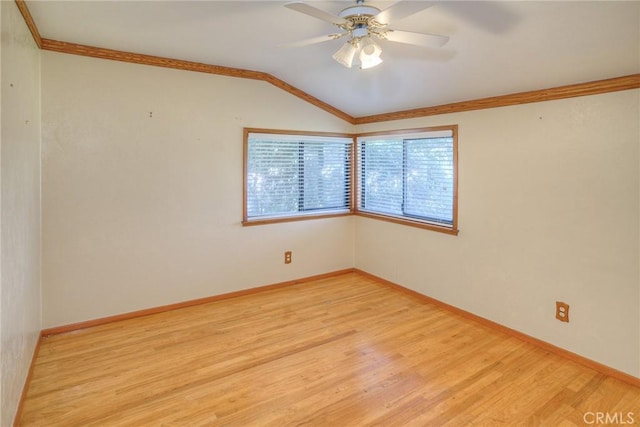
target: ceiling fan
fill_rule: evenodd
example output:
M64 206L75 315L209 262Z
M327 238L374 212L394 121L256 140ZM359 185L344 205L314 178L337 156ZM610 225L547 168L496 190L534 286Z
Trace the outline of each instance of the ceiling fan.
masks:
M340 29L340 32L307 39L284 45L291 47L304 46L345 37L347 42L332 56L336 61L350 69L353 65L357 53L361 69L371 68L382 63L381 48L376 41L384 40L415 45L425 47L440 48L448 42L449 36L398 30L389 27L390 22L402 19L433 6L434 2L398 2L383 10L371 5L364 4L364 0L355 0L355 4L343 9L336 16L301 1L297 1L285 4L287 8L333 24Z

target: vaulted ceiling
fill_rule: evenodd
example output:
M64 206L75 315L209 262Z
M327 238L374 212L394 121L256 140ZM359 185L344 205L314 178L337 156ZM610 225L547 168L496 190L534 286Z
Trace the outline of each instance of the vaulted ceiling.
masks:
M442 49L426 48L386 41L381 41L383 64L371 69L346 68L333 60L331 55L345 42L337 39L302 47L280 47L285 43L336 32L336 26L286 8L284 1L86 1L26 0L27 5L42 38L98 47L229 67L265 72L355 117L419 108L636 74L640 72L640 1L609 1L461 2L455 1L433 2L432 6L392 24L395 29L448 35L450 40ZM353 1L309 1L313 6L333 14L350 5ZM370 0L365 3L384 9L395 2Z

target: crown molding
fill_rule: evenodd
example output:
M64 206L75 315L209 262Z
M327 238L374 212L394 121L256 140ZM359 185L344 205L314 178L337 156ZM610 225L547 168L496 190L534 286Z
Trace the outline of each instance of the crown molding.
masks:
M354 125L355 118L299 89L281 80L270 74L264 72L226 67L176 59L135 53L64 42L44 38L41 42L43 50L119 61L132 63L198 72L241 78L265 81L301 99Z
M70 54L176 69L265 81L353 125L367 124L485 109L585 96L640 88L640 74L635 74L583 83L465 101L441 105L366 116L354 117L268 73L207 64L89 46L42 38L24 0L14 0L40 49Z
M583 96L599 94L640 88L640 74L631 75L583 83L569 85L545 89L479 99L448 104L389 113L361 117L355 118L355 124L361 124L376 123L385 121L406 119L436 115L509 106Z
M34 40L39 48L42 49L42 40L36 25L24 0L15 0L15 2L25 21L25 22L29 29L32 35Z

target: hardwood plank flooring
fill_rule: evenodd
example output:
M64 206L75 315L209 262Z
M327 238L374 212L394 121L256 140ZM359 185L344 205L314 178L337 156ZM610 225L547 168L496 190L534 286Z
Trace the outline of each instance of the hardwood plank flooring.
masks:
M640 424L640 389L398 291L356 272L315 281L43 338L25 400L20 426L275 426L304 425L314 426L567 425L597 424L597 416L624 424Z

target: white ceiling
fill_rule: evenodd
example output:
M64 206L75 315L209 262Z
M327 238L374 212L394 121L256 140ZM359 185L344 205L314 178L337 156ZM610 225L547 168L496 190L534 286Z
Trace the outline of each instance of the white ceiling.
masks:
M285 1L94 1L27 0L27 5L43 38L269 73L290 84L355 117L418 108L640 73L640 1L561 2L557 1L513 2L435 2L434 6L391 25L397 29L448 35L451 39L444 48L437 50L381 41L384 63L369 70L347 69L330 57L345 42L336 40L299 48L281 48L280 44L335 32L335 26L284 7ZM314 6L334 14L354 2L350 1L308 1ZM366 2L384 9L395 2L370 0Z

